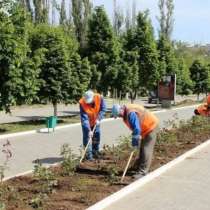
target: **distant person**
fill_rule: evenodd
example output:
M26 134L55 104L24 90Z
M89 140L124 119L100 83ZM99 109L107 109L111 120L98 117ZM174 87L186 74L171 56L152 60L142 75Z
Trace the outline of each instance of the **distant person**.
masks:
M89 89L79 101L80 109L81 122L83 135L83 146L85 147L87 144L89 139L92 138L93 140L88 149L86 154L86 159L91 160L93 160L93 158L98 158L99 154L100 136L100 123L103 118L106 111L106 107L105 102L103 98L100 94L97 94L90 90ZM96 125L95 131L93 133L94 126Z
M206 117L210 117L210 94L209 94L206 99L206 103L203 104L198 107L194 110L194 113L197 115L205 116Z
M115 118L119 117L123 118L124 123L132 130L132 146L135 147L139 147L139 157L137 161L137 167L138 165L137 174L133 177L136 178L140 178L146 175L149 171L153 155L154 147L156 140L159 125L159 121L157 117L152 113L144 108L143 106L134 104L127 105L121 106L117 104L112 107L112 116Z

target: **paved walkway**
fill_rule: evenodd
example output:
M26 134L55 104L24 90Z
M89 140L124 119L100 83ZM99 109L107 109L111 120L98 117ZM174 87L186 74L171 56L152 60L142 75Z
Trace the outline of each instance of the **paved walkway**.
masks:
M0 112L0 124L3 123L8 123L12 122L25 121L39 119L45 117L51 116L53 113L53 109L52 105L35 105L33 106L22 106L14 108L12 108L12 114L5 114L4 112ZM74 115L79 113L79 109L77 104L75 105L67 105L60 104L62 105L58 105L58 116L67 116ZM135 103L141 104L145 106L147 108L155 108L158 106L155 104L148 104L147 102L147 98L145 97L135 101ZM107 107L110 109L114 103L118 103L122 104L126 103L130 103L130 101L128 100L120 101L112 99L106 99ZM182 100L189 99L196 100L196 96L192 95L193 96L177 96L176 99L177 102L184 101Z
M111 205L104 209L105 210L170 210L210 210L210 145L203 149L199 152L186 159L173 168L168 171L152 181Z
M9 164L9 170L5 172L6 177L18 174L33 169L34 164L34 160L40 159L42 163L47 164L52 164L58 162L60 159L60 149L63 144L66 143L70 144L74 152L78 154L79 150L82 140L81 128L80 124L76 124L66 128L55 131L55 133L39 133L9 138L12 146L13 156ZM130 132L125 126L121 119L116 120L111 120L102 122L102 144L111 144L117 143L117 139L121 136L130 134ZM162 110L155 113L159 118L161 123L161 127L165 127L165 121L172 118L176 114L179 119L189 119L193 114L194 107L186 107L182 108L179 108L175 110ZM0 152L0 164L3 162L4 158ZM0 139L0 146L4 143L6 139Z

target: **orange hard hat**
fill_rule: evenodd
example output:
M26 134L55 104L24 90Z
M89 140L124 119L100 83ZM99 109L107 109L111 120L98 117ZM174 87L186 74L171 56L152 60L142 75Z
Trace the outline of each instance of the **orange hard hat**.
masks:
M210 93L207 97L207 104L210 105Z

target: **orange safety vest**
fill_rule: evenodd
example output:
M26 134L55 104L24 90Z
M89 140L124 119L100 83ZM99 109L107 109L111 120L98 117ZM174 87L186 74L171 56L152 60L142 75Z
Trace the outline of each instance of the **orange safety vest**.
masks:
M92 107L92 104L87 104L84 99L85 98L81 98L79 101L79 104L82 106L83 110L87 113L89 120L90 126L93 127L95 125L98 115L100 111L101 101L101 96L98 94L94 94L94 100L93 98L94 107Z
M202 104L204 105L200 105L197 109L198 113L202 116L210 117L210 109L208 108L208 104Z
M132 130L132 129L128 121L128 116L131 112L135 112L138 116L139 117L140 125L142 132L142 138L143 138L155 128L156 128L159 122L158 118L152 113L147 110L142 106L141 105L129 104L131 105L126 105L125 110L125 115L123 119L126 125Z

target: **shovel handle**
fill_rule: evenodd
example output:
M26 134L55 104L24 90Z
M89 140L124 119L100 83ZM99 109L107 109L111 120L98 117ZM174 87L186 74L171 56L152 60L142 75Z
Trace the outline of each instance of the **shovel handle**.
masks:
M79 162L80 164L82 162L84 158L88 148L92 140L92 137L90 137L86 146L83 153L81 158ZM94 134L96 127L96 125L95 125L92 131Z
M121 178L121 182L123 182L125 176L131 161L135 151L132 151L128 160L126 166L124 170L124 172Z

